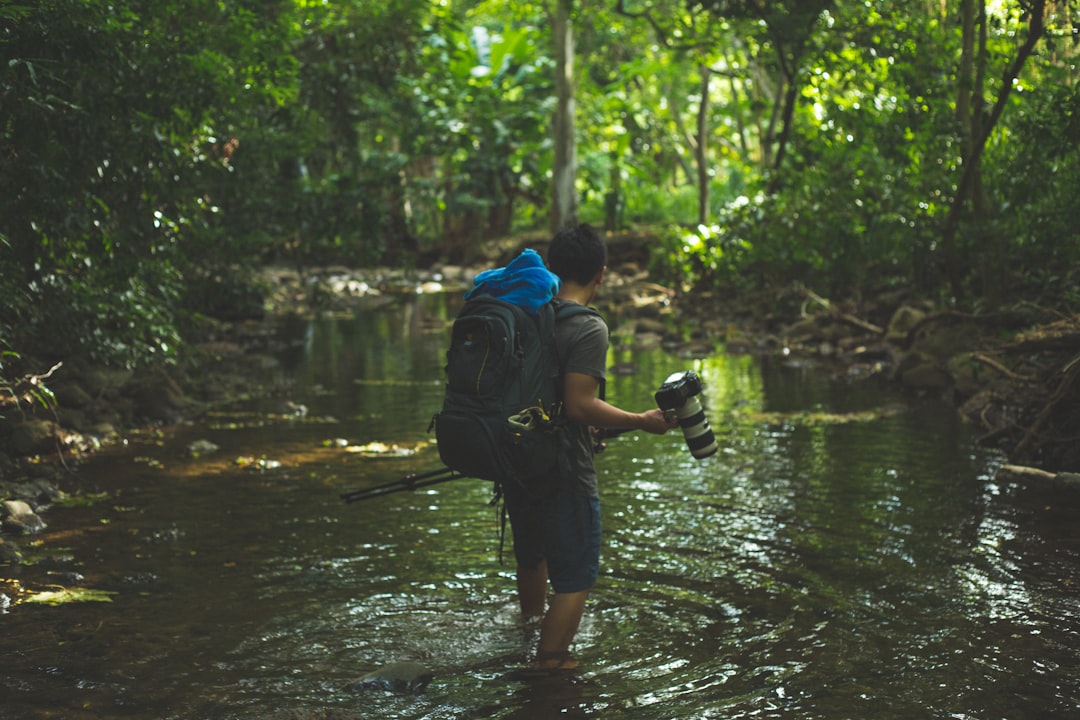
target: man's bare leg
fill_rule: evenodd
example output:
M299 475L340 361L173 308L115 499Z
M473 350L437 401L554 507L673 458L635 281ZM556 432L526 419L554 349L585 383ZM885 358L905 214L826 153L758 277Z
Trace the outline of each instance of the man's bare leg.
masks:
M537 664L541 667L570 669L577 666L577 662L569 658L569 648L579 628L582 619L589 590L570 593L555 593L542 623L537 660Z
M522 615L526 619L544 616L547 593L548 574L546 561L542 561L535 569L524 568L519 566L516 572L518 597Z

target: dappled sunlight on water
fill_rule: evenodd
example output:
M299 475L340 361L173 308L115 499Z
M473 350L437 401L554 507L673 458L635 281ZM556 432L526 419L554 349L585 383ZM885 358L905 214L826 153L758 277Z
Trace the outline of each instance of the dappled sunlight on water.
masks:
M537 632L517 616L509 545L499 564L499 516L484 482L463 479L345 505L338 494L439 467L426 425L440 404L445 308L440 297L425 297L354 320L326 319L303 329L306 351L279 368L290 395L221 407L203 423L92 460L80 471L79 486L98 501L52 510L24 584L40 583L44 567L79 572L84 587L109 594L110 602L17 606L4 618L3 718L524 718L760 718L1063 717L1080 713L1080 617L1076 589L1080 579L1080 494L1064 489L1045 491L994 480L995 459L977 451L949 408L930 401L894 396L887 387L833 381L822 372L723 355L691 361L656 351L619 354L638 371L611 377L608 397L632 410L648 408L657 385L673 372L693 368L703 377L708 410L721 450L709 460L694 460L677 431L661 437L633 433L612 440L599 461L605 539L601 574L575 648L584 670L573 680L523 684L506 678L532 651ZM361 674L399 660L419 661L436 673L423 692L345 691ZM195 457L184 451L196 439L212 440L219 450Z

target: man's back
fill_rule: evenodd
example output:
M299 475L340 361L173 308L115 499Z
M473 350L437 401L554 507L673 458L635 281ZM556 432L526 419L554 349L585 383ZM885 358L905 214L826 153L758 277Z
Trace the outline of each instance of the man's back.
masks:
M606 377L606 360L609 336L607 324L598 315L584 314L568 318L556 325L556 341L564 373L578 373L594 377L603 385ZM570 422L567 428L566 449L567 457L561 465L576 494L592 497L598 496L597 480L593 462L593 441L590 427L584 424Z

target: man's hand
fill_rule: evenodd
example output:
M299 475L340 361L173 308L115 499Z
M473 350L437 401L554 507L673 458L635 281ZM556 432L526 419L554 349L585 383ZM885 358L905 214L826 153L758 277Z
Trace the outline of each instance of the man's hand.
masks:
M590 427L593 440L593 446L594 454L599 454L605 451L607 447L606 443L603 441L606 436L603 429L595 427Z
M669 430L678 426L678 422L677 417L671 419L662 409L655 408L640 414L642 421L641 429L654 434L664 434Z

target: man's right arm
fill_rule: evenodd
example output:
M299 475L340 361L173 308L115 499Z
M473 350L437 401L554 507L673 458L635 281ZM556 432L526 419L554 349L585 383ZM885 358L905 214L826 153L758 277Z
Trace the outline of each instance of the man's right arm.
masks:
M567 418L575 422L596 427L616 430L621 429L639 429L656 434L663 434L678 424L669 423L660 409L656 408L640 413L627 412L597 397L599 379L583 373L567 372L564 379L564 405Z

